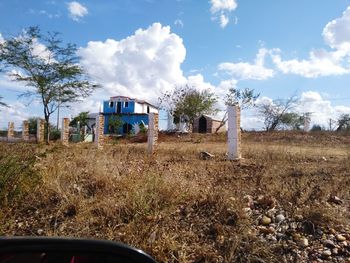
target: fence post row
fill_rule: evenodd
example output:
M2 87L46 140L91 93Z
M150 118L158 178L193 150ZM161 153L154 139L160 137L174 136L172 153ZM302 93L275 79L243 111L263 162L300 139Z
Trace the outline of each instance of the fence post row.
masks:
M62 144L67 146L69 143L69 118L62 118L62 123L61 138L61 142Z
M99 149L103 149L104 139L104 116L102 114L98 114L96 118L96 126L95 143L97 144L97 148Z
M159 118L157 113L151 113L149 114L148 129L148 154L152 154L155 153L157 145L158 137L158 120Z
M228 158L229 160L233 160L240 159L241 157L241 140L240 119L240 110L239 106L228 106Z

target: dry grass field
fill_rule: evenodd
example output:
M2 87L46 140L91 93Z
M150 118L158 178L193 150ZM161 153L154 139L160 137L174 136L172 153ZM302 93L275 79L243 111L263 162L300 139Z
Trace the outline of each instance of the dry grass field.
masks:
M208 135L160 136L158 150L154 157L146 156L146 143L133 143L123 140L106 145L103 150L98 151L93 144L73 144L65 148L57 143L39 146L32 144L0 144L0 235L18 235L67 236L115 240L143 249L160 262L349 262L350 252L349 206L350 194L350 135L331 133L301 133L281 132L269 133L243 133L242 143L244 160L226 161L226 145L224 135ZM199 158L200 151L208 151L216 157L205 161Z

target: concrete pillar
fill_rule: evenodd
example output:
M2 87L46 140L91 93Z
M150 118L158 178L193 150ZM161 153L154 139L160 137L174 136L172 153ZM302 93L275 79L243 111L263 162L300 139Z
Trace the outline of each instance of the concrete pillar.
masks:
M95 142L96 144L98 149L102 149L103 148L104 140L104 116L102 114L98 114L96 118L96 125Z
M174 125L174 119L173 115L169 112L167 114L167 130L173 130L175 128Z
M149 116L148 127L148 154L152 154L155 153L157 145L158 137L158 122L159 116L158 118L158 113L151 113L147 116Z
M22 129L22 140L25 141L29 141L29 122L26 120L24 120L22 126L23 126Z
M304 119L304 130L303 128L304 132L308 132L310 129L310 124L311 120L309 116L305 116Z
M229 160L233 160L240 159L241 157L241 140L240 119L240 110L239 106L228 106L228 158Z
M61 142L62 144L67 146L69 143L69 125L70 121L69 118L62 118L61 135Z
M10 139L14 137L14 122L8 122L8 127L7 138Z
M43 143L45 139L44 136L44 120L40 119L38 119L37 122L37 143Z

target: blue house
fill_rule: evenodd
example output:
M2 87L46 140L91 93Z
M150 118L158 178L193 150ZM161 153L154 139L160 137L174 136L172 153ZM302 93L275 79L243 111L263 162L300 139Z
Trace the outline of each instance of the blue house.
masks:
M131 132L135 124L139 124L148 125L148 113L158 113L158 108L155 106L143 100L136 99L123 96L116 96L111 98L108 100L103 102L104 128L104 133L107 134L115 133L120 134L127 134ZM123 124L121 128L117 131L114 130L113 126L110 125L111 118L116 118L116 117L120 118Z

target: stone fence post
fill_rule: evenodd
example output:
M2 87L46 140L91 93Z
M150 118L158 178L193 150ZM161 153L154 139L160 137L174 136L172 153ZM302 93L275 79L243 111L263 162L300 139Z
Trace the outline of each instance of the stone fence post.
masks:
M61 143L64 145L68 146L69 142L69 125L70 121L69 118L62 118L62 122L61 135Z
M233 160L240 159L241 157L241 140L240 119L240 110L239 106L228 106L228 158L229 160Z
M98 149L103 149L104 139L104 116L102 114L98 114L96 118L96 127L95 142L97 146Z
M44 120L40 119L38 119L37 122L37 134L36 134L37 143L43 143L45 138L44 137Z
M158 136L158 113L151 113L149 114L148 129L148 154L154 154L156 150L157 146Z
M26 120L24 120L22 126L22 140L27 142L28 140L29 142L29 122Z
M7 139L9 140L13 138L14 136L14 122L8 122L8 126Z

